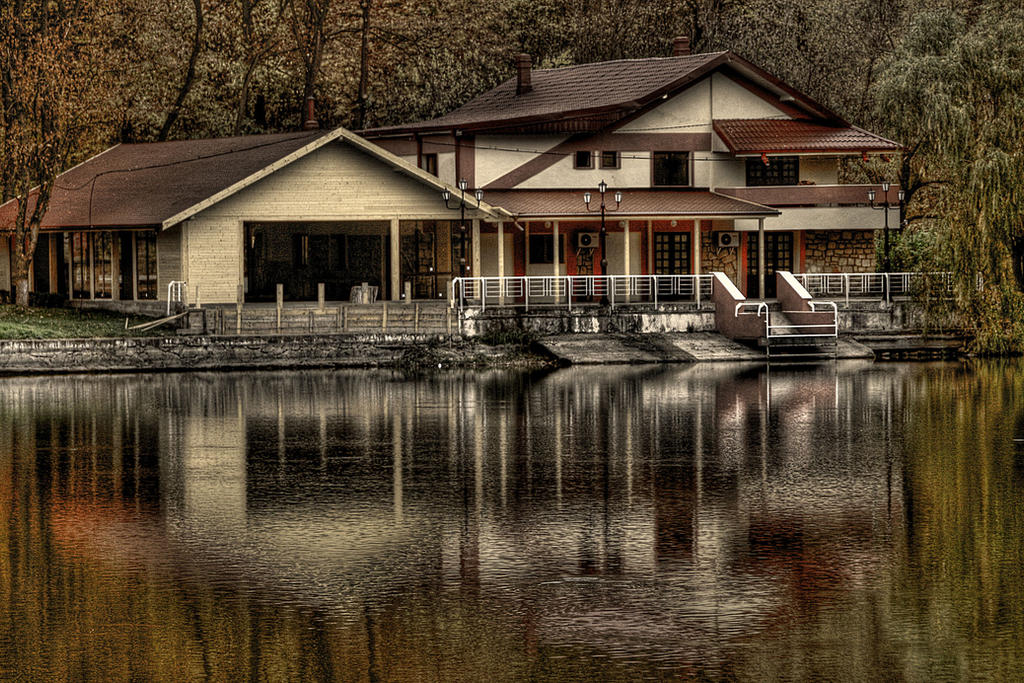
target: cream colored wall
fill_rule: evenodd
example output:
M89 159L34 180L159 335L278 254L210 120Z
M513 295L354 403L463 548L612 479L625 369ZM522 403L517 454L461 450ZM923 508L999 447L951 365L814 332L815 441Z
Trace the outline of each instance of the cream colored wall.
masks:
M831 185L838 184L838 160L834 158L823 158L808 156L800 158L799 162L800 166L799 173L801 181L810 182L820 185Z
M498 266L498 254L497 250L498 238L497 233L482 233L480 237L481 251L481 268L480 277L499 277ZM504 254L505 276L514 276L514 249L513 235L506 229L503 236L504 240Z
M735 159L731 154L714 153L709 155L713 159L714 180L713 187L742 187L746 185L745 159Z
M5 290L9 292L11 289L11 275L10 252L10 243L9 238L3 237L0 240L0 290Z
M609 275L619 275L624 274L624 233L609 232L606 238L608 269ZM641 275L641 234L637 232L630 232L630 275Z
M625 151L621 152L619 169L573 169L573 156L569 155L561 159L552 166L517 185L517 189L572 188L583 190L588 189L594 191L601 180L605 180L611 188L636 187L649 187L651 180L650 150L638 150L634 152ZM595 158L595 166L599 166L599 160Z
M294 162L230 197L197 214L188 224L186 239L181 250L187 254L184 271L191 292L198 284L203 303L230 303L236 300L237 285L242 282L243 261L242 224L247 221L314 221L347 220L433 219L450 220L458 215L444 207L439 191L399 174L387 165L340 142L335 142ZM165 290L167 279L161 269L160 282Z
M661 105L616 130L619 133L635 133L680 132L703 133L710 131L712 115L710 106L711 82L709 78L695 84L673 97L667 100Z
M475 143L475 178L477 186L482 187L557 146L566 140L566 136L542 135L533 136L524 135L522 136L477 136ZM509 150L524 150L519 152Z
M759 118L791 118L782 109L774 106L758 95L745 88L729 77L717 73L712 76L713 101L712 114L714 119Z

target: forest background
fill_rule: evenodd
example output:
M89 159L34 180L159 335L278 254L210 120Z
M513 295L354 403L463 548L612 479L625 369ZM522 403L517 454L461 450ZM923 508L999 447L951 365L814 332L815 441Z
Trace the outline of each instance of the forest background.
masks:
M14 234L15 273L26 271L56 174L113 143L265 133L299 129L305 98L314 96L320 126L358 129L442 115L512 75L514 54L530 53L536 69L612 59L668 56L675 35L690 36L695 53L730 49L771 72L858 125L902 143L906 149L897 159L851 163L843 170L847 180L898 183L906 192L904 227L895 249L895 269L955 272L954 320L973 334L977 352L1002 353L1024 350L1024 10L1018 0L465 0L0 0L0 200L20 199L16 224L0 227Z

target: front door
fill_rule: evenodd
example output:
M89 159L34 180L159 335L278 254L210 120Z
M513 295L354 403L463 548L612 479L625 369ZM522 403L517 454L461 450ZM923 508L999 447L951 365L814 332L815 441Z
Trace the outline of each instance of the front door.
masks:
M767 232L765 246L765 298L774 298L776 294L776 285L775 272L780 271L793 271L793 232ZM759 291L758 264L758 235L754 233L747 233L747 298L760 298Z
M654 275L685 275L691 273L691 256L690 233L682 232L654 233ZM673 285L667 288L659 286L658 296L662 299L673 299L680 298L677 288Z

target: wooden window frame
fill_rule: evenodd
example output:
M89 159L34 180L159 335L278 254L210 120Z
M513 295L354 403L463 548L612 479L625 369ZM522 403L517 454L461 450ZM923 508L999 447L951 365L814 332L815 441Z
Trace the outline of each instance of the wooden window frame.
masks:
M609 150L604 150L599 153L600 162L599 163L601 169L619 169L621 166L621 155L619 151ZM606 164L606 158L610 155L612 160Z
M691 152L687 150L656 150L651 152L651 187L664 188L670 188L693 187L693 157ZM686 170L686 182L682 184L661 184L657 183L657 160L659 155L686 155L686 160L684 166Z
M768 157L770 164L766 165L760 157L747 157L745 165L745 182L747 187L794 186L800 183L800 157L795 155ZM755 176L753 184L751 171L755 169L759 172ZM765 172L773 169L777 169L770 174ZM763 180L780 182L760 182Z
M573 153L573 169L588 170L594 168L594 155L592 151L588 150L578 150ZM585 166L579 163L582 155L586 155L587 162Z

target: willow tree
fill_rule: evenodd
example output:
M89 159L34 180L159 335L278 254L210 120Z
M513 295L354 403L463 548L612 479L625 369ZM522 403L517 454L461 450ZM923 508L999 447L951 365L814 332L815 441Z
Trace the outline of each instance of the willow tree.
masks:
M87 139L95 129L95 115L105 103L102 33L94 19L91 2L56 3L45 0L15 0L0 7L0 200L15 202L14 220L0 227L0 232L12 237L12 281L16 290L16 303L27 307L30 268L37 243L40 223L48 208L56 177L69 163L74 155L89 147Z
M875 89L876 112L886 131L909 148L904 182L925 190L917 195L915 211L931 218L922 222L931 233L931 248L925 263L954 272L954 306L963 326L974 335L974 350L987 354L1024 350L1024 44L1019 40L1024 30L1024 10L998 0L985 3L973 18L948 11L919 14L882 73Z

